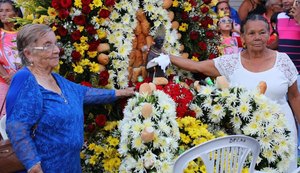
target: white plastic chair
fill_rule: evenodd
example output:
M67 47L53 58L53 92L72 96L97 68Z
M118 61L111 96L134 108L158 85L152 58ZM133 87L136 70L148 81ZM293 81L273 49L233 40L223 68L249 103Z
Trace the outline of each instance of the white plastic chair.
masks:
M6 115L2 116L2 118L0 120L0 133L3 139L4 140L8 139L6 131Z
M292 172L293 173L300 173L300 167L297 168L297 169Z
M241 173L242 169L245 165L244 164L248 155L252 152L251 162L249 170L249 173L253 173L256 162L259 155L260 150L260 146L258 142L253 138L247 136L241 135L232 135L228 136L219 138L203 143L188 150L183 153L179 156L175 162L173 169L173 173L182 173L187 166L189 162L197 158L201 158L206 167L207 173Z

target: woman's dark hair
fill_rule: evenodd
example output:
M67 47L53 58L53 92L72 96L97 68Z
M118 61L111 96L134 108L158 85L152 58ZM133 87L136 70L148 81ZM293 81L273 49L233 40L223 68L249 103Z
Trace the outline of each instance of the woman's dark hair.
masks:
M2 0L0 1L0 5L1 5L5 3L9 3L12 7L12 8L17 15L18 17L23 18L23 14L20 8L18 7L17 7L16 3L11 0ZM3 24L0 20L0 28L3 28ZM16 28L18 27L17 25Z
M270 21L272 27L272 31L271 35L275 33L276 34L278 35L277 29L277 17L280 12L277 12L275 13L271 16ZM276 24L276 26L273 26L273 23Z
M268 33L270 31L270 27L268 22L267 19L266 19L261 15L257 14L253 14L248 16L247 17L243 22L242 20L241 27L241 33L244 34L245 30L245 25L250 21L263 21L266 25Z

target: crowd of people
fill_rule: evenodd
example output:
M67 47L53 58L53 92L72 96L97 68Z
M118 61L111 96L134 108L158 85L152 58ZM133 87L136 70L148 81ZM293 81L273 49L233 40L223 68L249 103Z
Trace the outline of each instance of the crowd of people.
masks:
M7 19L18 16L22 18L22 11L10 0L0 1L0 103L6 104L6 109L2 110L0 117L5 114L7 118L7 133L17 155L29 173L54 172L81 172L80 159L80 153L83 143L83 104L101 104L114 102L117 98L134 96L133 88L114 90L92 88L73 83L56 73L52 72L59 62L59 56L60 50L54 33L49 26L42 24L32 24L24 26L17 32L14 23ZM179 68L213 77L223 75L233 84L241 85L249 89L254 89L260 81L265 81L268 87L266 96L275 101L281 106L287 120L289 129L293 138L297 143L297 121L300 122L300 96L299 92L300 86L300 5L297 0L244 0L238 10L231 7L229 0L219 0L214 9L217 14L221 14L217 23L221 39L222 56L211 60L197 62L173 55L169 56L171 63ZM297 151L295 151L295 159L290 162L289 171L296 169L297 163ZM34 134L31 127L35 127Z

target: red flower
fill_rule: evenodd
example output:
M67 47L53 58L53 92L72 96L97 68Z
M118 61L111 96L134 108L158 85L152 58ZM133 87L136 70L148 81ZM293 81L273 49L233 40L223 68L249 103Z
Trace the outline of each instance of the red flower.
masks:
M188 21L189 17L188 13L184 11L184 12L181 13L181 16L182 20L186 21L187 19Z
M95 120L95 123L100 127L101 127L105 126L106 122L106 116L102 114L101 114L97 115L97 116Z
M205 42L199 42L198 45L200 49L204 51L207 50L207 46Z
M105 6L114 6L115 4L115 0L106 0L105 2Z
M193 22L198 22L200 18L199 16L193 16L192 19Z
M189 2L193 7L197 6L197 2L194 0L189 0Z
M69 11L65 9L60 9L59 12L58 16L62 19L66 19L69 15Z
M89 6L91 2L91 0L81 0L83 6Z
M192 56L194 56L198 58L201 56L197 53L193 53Z
M76 25L82 25L82 26L86 24L86 17L83 15L78 15L80 16L75 16L73 20Z
M205 6L200 9L203 14L207 13L209 10L209 8Z
M81 54L78 52L74 50L75 51L72 51L71 55L73 63L74 62L79 62L81 58Z
M67 9L71 7L72 5L72 0L60 0L61 6L62 8L66 8Z
M80 40L81 34L79 30L77 30L72 33L71 34L71 39L72 41L76 41Z
M97 32L93 25L90 24L85 27L85 28L88 33L92 35L97 34Z
M99 13L99 15L101 18L105 18L109 17L110 13L111 12L105 9L101 9Z
M87 127L87 131L91 133L94 132L95 128L95 125L91 124L90 123Z
M212 25L213 25L213 21L212 18L211 18L207 16L206 15L203 19L203 20L200 21L201 26L207 28L209 24Z
M107 70L102 71L99 75L99 80L98 85L103 86L107 85L108 84L109 74Z
M209 40L210 39L214 38L214 33L211 31L206 31L206 36Z
M59 36L63 37L67 35L68 33L67 29L62 26L59 26L57 30Z
M52 0L51 5L54 9L59 10L57 9L61 8L60 0Z
M86 5L85 4L82 8L82 13L87 14L88 14L92 11L91 10L90 6Z
M91 83L86 81L82 81L80 84L84 86L91 87L92 87L92 84Z
M88 51L96 51L98 46L100 43L99 41L93 41L88 43L89 45L89 47Z
M208 4L210 4L212 0L203 0L203 3Z
M191 31L190 34L190 39L193 40L197 40L199 36L199 33L196 31Z
M213 59L217 57L216 56L215 54L210 54L209 57L209 59Z

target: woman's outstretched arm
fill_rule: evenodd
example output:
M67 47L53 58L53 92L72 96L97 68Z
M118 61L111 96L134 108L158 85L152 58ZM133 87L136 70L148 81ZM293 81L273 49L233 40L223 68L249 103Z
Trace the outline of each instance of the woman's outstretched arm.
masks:
M178 67L182 69L196 73L201 73L207 76L216 77L221 75L215 66L215 65L213 60L208 60L196 62L192 60L183 58L178 56L170 55L170 57L171 63Z

